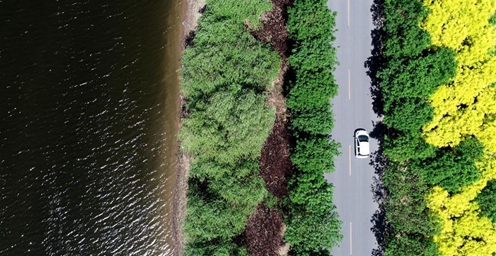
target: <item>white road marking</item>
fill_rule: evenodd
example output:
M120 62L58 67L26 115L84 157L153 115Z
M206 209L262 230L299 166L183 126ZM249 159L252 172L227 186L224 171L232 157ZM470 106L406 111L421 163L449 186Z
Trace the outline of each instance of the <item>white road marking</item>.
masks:
M350 101L351 98L351 72L348 68L348 97Z
M351 170L352 172L351 167L351 157L352 159L351 152L351 145L349 145L349 176L351 176Z
M350 0L347 1L347 5L348 9L347 7L348 18L347 22L348 22L347 24L349 28L350 26Z
M350 233L350 238L349 236L350 240L350 255L352 255L352 222L349 223Z

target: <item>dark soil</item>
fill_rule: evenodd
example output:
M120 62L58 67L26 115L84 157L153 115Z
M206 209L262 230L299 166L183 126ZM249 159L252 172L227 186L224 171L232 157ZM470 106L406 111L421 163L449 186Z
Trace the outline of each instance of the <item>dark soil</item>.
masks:
M288 194L287 189L287 177L291 169L292 164L289 155L291 133L288 130L287 112L284 94L284 80L288 69L287 58L289 46L288 43L288 33L286 27L288 5L292 4L292 0L272 0L273 5L273 9L263 15L262 22L262 29L252 32L253 36L264 43L272 45L276 51L280 54L282 62L278 79L274 83L274 89L269 95L268 104L274 107L276 111L276 118L273 128L262 149L260 163L260 172L266 184L267 190L280 199Z
M286 60L289 52L288 37L288 33L286 28L287 12L287 6L293 1L289 0L271 0L274 5L273 10L264 14L262 18L262 29L251 32L254 37L264 43L269 44L280 54L282 62L279 77L274 84L274 90L269 94L268 103L276 109L276 118L273 128L262 149L260 161L260 173L265 182L268 191L279 199L288 195L287 187L288 183L287 178L291 171L292 164L289 155L291 134L288 129L287 112L284 95L284 78L288 69ZM283 255L287 254L287 246L283 240L284 232L284 226L283 219L277 208L271 209L261 203L254 214L249 218L244 234L247 248L250 255L255 256L264 256ZM286 252L282 248L286 247Z
M251 216L248 222L245 233L245 241L251 241L247 243L247 250L250 255L263 256L268 256L277 255L276 250L284 245L284 242L281 236L282 219L277 210L272 210L262 204L258 206L255 214Z
M252 32L252 34L255 38L264 43L272 45L284 60L288 54L288 32L286 28L287 14L287 6L292 4L292 0L272 0L274 7L272 10L264 14L261 19L262 23L262 29Z
M271 133L267 139L263 147L260 162L260 172L266 184L266 187L269 192L280 199L288 195L287 186L287 180L286 178L291 170L292 164L289 155L289 145L290 133L287 128L287 124L278 116Z
M287 123L278 115L272 131L262 149L262 153L260 161L260 172L265 182L268 191L280 199L288 195L286 175L291 171L292 165L289 156L289 139L290 134L286 127ZM265 256L280 255L276 252L285 245L283 238L284 226L282 217L277 209L269 209L266 205L260 204L255 212L248 221L244 234L248 252L253 256Z

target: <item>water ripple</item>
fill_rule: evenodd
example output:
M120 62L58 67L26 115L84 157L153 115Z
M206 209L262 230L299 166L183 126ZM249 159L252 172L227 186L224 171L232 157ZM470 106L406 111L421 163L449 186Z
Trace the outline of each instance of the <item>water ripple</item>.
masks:
M172 255L170 220L170 206L172 202L173 160L166 142L169 135L166 130L172 118L166 118L169 111L165 103L168 92L169 81L164 81L164 71L168 65L160 54L166 45L167 28L175 26L165 23L166 15L175 15L169 1L102 3L91 1L56 1L39 3L35 1L0 1L0 21L7 29L0 36L0 77L3 85L0 90L0 215L0 255Z

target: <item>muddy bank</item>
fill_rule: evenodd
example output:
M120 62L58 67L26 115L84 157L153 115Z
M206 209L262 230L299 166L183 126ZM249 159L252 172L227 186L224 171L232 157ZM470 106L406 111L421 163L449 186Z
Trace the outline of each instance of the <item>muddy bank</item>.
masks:
M182 152L180 144L179 144L177 153L176 178L176 183L174 189L173 223L174 255L179 256L184 254L184 247L183 224L186 212L187 194L188 185L187 184L190 162L190 157ZM200 11L205 5L205 0L183 0L182 30L181 37L182 46L184 47L187 36L196 29L197 23L201 15ZM179 104L179 110L182 110L184 105L184 98L181 93ZM180 124L182 119L182 113L177 113L180 117Z
M183 32L184 37L192 31L194 31L196 28L199 17L200 18L202 9L205 5L206 0L183 0L186 4L186 10L184 16L184 20L182 24L184 33Z

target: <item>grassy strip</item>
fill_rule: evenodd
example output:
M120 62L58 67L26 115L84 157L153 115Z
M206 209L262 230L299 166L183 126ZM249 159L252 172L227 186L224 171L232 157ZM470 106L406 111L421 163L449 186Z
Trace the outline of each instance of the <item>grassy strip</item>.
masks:
M183 93L187 99L186 111L189 115L183 122L180 135L184 151L193 157L189 179L188 210L185 222L186 255L246 255L242 234L248 217L259 203L269 197L258 174L258 161L261 147L269 132L274 120L274 111L265 105L266 94L277 71L278 61L277 55L253 39L246 28L257 29L259 15L271 7L264 2L238 4L228 1L214 0L209 3L192 44L185 52L183 58ZM283 202L288 227L285 238L291 245L291 255L329 255L328 249L336 245L341 238L340 225L332 200L332 187L323 178L323 173L333 171L332 159L338 152L338 144L329 142L326 136L333 127L329 99L336 95L337 87L331 74L335 65L335 49L329 44L333 39L334 15L330 15L324 0L307 1L296 1L294 7L290 8L288 25L294 45L294 52L288 60L295 74L288 98L288 105L291 109L292 128L296 139L295 146L291 153L291 158L296 168L289 186L290 196Z
M337 94L337 89L332 72L336 64L336 49L329 44L334 38L335 14L331 14L327 8L325 0L296 0L293 7L288 9L289 19L287 25L293 45L292 54L289 58L289 63L294 73L286 103L291 113L291 127L296 141L291 153L291 159L294 165L293 175L289 183L289 197L285 205L287 212L286 218L287 230L284 239L291 244L291 255L330 255L329 248L335 247L341 239L340 227L341 223L335 211L335 206L332 202L332 186L324 180L323 172L333 172L333 166L332 158L339 154L337 142L330 143L327 137L333 126L333 120L329 100Z
M207 7L200 20L196 35L183 54L183 85L182 90L187 102L185 111L187 115L182 124L180 135L182 150L192 157L190 172L187 211L184 227L185 231L185 255L247 255L242 235L248 216L255 210L256 206L268 196L263 181L259 176L259 159L261 148L269 133L275 118L274 110L266 105L266 94L277 74L280 62L277 53L255 40L246 27L256 28L260 26L259 19L260 15L272 7L271 3L265 0L234 1L230 0L212 0L207 2Z

